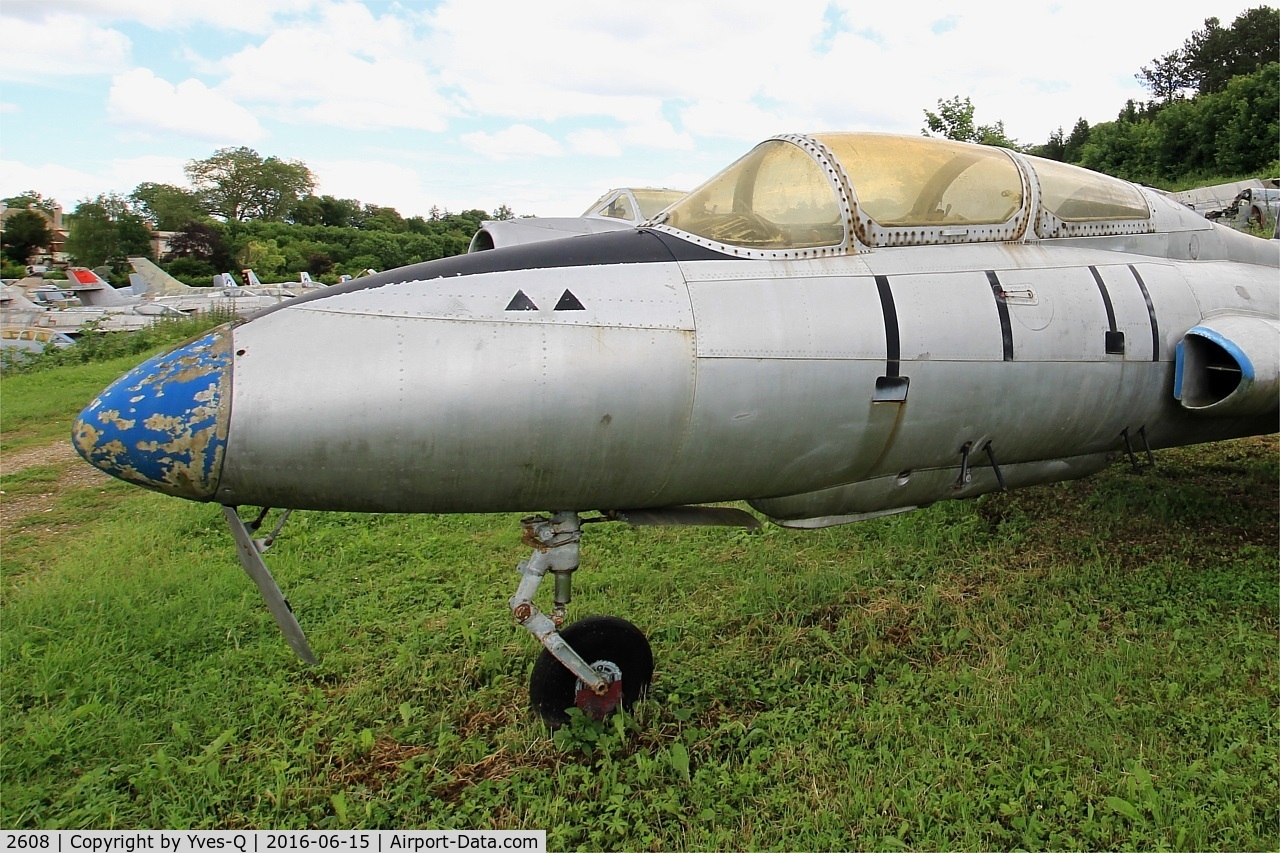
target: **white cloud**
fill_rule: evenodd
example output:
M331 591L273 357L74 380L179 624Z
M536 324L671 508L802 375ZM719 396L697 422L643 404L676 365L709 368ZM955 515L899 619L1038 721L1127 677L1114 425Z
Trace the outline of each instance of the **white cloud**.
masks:
M668 121L658 116L655 111L655 116L651 118L638 117L619 132L618 137L620 144L632 147L641 147L687 151L693 149L695 144L693 137L687 132L678 130Z
M733 139L749 144L780 133L803 130L772 111L745 100L733 101L709 98L699 100L683 111L682 116L684 126L690 133L700 137L719 137Z
M638 121L623 127L590 127L569 131L564 135L567 146L574 153L588 156L617 158L639 148L662 150L691 150L695 142L689 134L675 130L669 122L657 118L646 121Z
M605 157L618 157L623 153L623 149L615 134L601 129L588 129L569 133L567 139L574 153L590 156Z
M378 18L362 5L348 4L326 6L317 21L281 25L259 45L246 47L218 64L227 77L217 88L237 100L274 105L274 116L296 123L364 129L405 129L440 132L457 110L438 92L440 84L423 59L424 49L413 41L411 24L391 12Z
M485 132L476 132L462 135L462 142L477 153L487 158L498 160L544 156L558 156L563 153L563 149L557 141L548 135L526 125L518 124L492 134Z
M47 81L51 77L109 74L127 68L132 45L129 38L119 31L100 27L81 17L57 14L34 20L11 15L10 5L6 2L0 24L5 34L4 60L0 65L0 79L19 82Z
M652 4L597 4L585 15L581 3L565 0L506 4L501 15L502 27L495 27L492 4L450 0L430 14L434 49L451 82L464 91L475 110L525 120L601 115L626 124L636 119L635 109L646 102L714 94L724 97L751 93L763 76L788 55L799 57L822 28L825 0L797 0L782 7L765 0L742 0L728 7L721 3L681 2L677 14L666 14Z
M1095 122L1112 118L1128 97L1144 97L1132 76L1143 62L1176 47L1212 13L1229 22L1248 3L1168 4L1157 17L1140 5L1081 0L1071 5L1030 2L1018 5L1015 18L1008 4L972 4L961 9L949 0L874 5L848 0L802 0L784 5L758 0L737 3L681 2L678 15L656 14L653 6L594 6L588 16L571 0L502 5L502 27L493 27L494 5L448 0L423 18L431 30L432 56L471 113L530 124L571 119L630 125L659 114L681 119L673 132L750 141L779 132L830 129L859 129L919 133L924 111L955 95L971 97L980 123L1005 122L1008 132L1027 142L1044 141L1051 129L1083 115ZM625 135L612 136L625 157L635 143ZM577 149L588 143L578 136L564 140ZM604 138L588 137L598 149Z
M370 204L395 208L407 217L419 211L419 201L424 194L421 174L411 167L383 161L357 160L320 160L308 164L319 180L314 194L353 199Z
M176 85L157 77L149 69L139 68L116 76L112 82L107 107L110 121L140 135L171 134L223 144L241 144L254 142L264 137L264 131L252 113L196 79L188 79Z

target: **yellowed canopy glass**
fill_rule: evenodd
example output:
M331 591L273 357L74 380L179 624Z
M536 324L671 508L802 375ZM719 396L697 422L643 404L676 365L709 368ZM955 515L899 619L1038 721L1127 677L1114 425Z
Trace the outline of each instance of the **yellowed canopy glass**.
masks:
M844 227L836 194L822 169L809 153L789 142L773 140L762 144L671 208L665 224L717 242L755 249L799 249L838 245L844 238Z
M1150 212L1144 197L1134 185L1124 181L1061 162L1034 157L1027 157L1039 180L1043 207L1065 222L1125 220L1149 218Z
M667 207L684 196L683 191L664 189L636 189L632 191L640 211L640 219L649 219L655 216Z
M856 194L861 212L885 227L951 224L999 224L1013 217L1022 206L1022 182L1017 168L1010 157L998 149L932 138L916 138L875 134L839 134L817 135L842 164Z

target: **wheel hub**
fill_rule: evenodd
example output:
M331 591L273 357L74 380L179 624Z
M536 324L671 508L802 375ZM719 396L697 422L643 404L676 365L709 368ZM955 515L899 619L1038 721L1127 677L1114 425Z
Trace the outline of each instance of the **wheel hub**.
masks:
M583 714L595 720L601 720L620 705L622 698L622 674L620 668L611 661L596 661L591 667L609 683L603 692L597 693L582 681L577 679L574 705L581 710Z

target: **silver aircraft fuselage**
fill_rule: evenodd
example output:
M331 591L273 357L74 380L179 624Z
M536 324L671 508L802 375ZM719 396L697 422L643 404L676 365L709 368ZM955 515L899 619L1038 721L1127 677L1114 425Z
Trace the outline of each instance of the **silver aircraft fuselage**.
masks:
M74 440L85 458L118 477L187 498L239 505L379 512L477 512L651 508L742 499L778 523L814 527L991 491L1088 475L1133 446L1143 450L1274 431L1280 247L1221 228L1145 189L1146 232L1047 237L1036 234L1038 188L1025 175L1021 233L972 244L940 235L932 245L865 245L850 232L842 252L741 252L664 224L460 256L377 274L280 304L143 365L106 391L77 420Z

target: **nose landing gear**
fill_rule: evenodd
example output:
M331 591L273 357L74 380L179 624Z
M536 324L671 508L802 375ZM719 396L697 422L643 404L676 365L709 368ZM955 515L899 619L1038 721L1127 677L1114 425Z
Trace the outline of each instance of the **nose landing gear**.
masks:
M568 722L567 710L574 707L597 720L619 708L628 710L647 693L653 674L653 656L648 642L641 630L626 620L609 616L587 617L562 629L571 597L571 575L578 567L582 520L576 512L558 512L550 518L535 516L522 519L523 541L534 549L530 558L519 563L520 585L509 603L513 617L545 646L533 669L530 682L531 707L553 728ZM742 510L725 507L673 506L654 509L612 511L586 521L624 521L635 526L738 526L755 529L760 522ZM555 576L554 610L549 618L531 600L548 572Z
M645 694L652 678L653 656L645 636L635 625L615 617L596 616L583 619L562 630L571 598L571 576L578 566L581 521L575 512L561 512L549 519L539 516L522 519L525 543L535 548L529 559L520 563L521 583L509 603L513 617L545 646L535 665L530 680L531 707L553 728L568 722L567 709L577 706L585 714L599 720L618 708L628 709ZM531 601L547 572L555 577L554 610L549 618Z
M561 630L570 600L572 575L576 570L583 522L576 512L558 512L550 518L535 515L520 521L525 530L524 541L535 550L519 567L520 584L511 600L511 615L544 646L528 684L531 707L553 728L568 723L568 709L575 707L598 721L619 708L627 711L644 697L653 678L653 654L642 630L617 616L589 616ZM749 512L721 506L670 506L640 510L613 510L589 521L622 521L635 526L739 526L753 530L761 524ZM534 605L534 595L548 572L556 577L556 606L549 617Z

